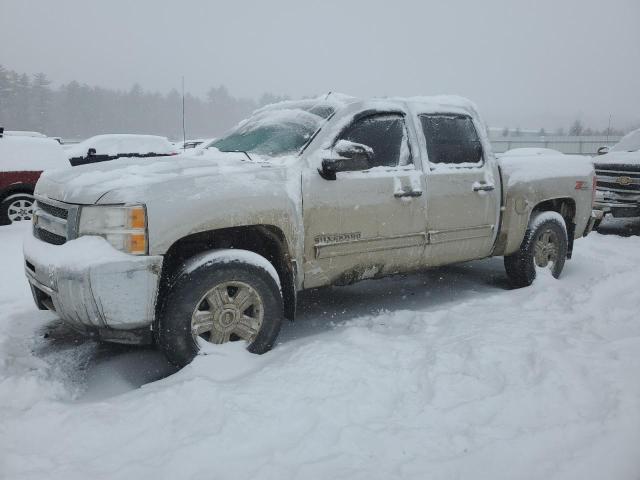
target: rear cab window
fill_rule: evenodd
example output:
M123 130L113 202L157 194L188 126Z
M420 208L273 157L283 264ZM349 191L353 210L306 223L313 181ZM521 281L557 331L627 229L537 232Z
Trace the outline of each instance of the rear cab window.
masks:
M426 145L429 162L433 165L448 165L454 167L478 167L483 165L483 151L481 142L471 118L467 115L447 114L420 114L419 118Z

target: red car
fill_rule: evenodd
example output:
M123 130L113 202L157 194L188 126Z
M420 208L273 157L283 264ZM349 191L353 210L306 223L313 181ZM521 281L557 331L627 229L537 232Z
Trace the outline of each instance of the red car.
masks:
M68 158L59 143L52 139L18 136L3 136L0 130L0 226L20 221L31 220L33 208L33 192L36 184L43 170L70 167Z

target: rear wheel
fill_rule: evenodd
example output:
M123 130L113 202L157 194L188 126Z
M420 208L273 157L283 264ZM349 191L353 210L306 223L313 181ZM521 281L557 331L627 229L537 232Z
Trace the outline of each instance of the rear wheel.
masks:
M34 204L34 198L31 194L19 193L11 195L4 199L0 205L0 224L9 224L24 221L29 221L32 219Z
M244 252L244 258L248 255L257 257L257 262L242 260L216 259L213 251L214 257L179 276L170 289L158 323L158 342L168 359L180 368L191 362L203 345L226 343L232 341L243 341L250 352L260 354L269 350L274 344L281 327L283 315L283 304L279 286L271 273L260 265L265 259L251 252Z
M536 268L549 268L554 278L559 278L564 266L568 248L568 239L565 222L562 216L556 212L541 212L531 220L519 250L513 254L504 257L505 269L512 285L519 288L531 285L536 277Z

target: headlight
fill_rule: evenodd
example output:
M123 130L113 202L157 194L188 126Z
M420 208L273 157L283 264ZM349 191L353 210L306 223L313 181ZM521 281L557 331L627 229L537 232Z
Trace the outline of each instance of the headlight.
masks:
M127 253L138 255L143 255L147 253L147 231L146 210L144 205L135 205L131 206L97 206L81 207L78 235L96 235L105 238L114 248Z

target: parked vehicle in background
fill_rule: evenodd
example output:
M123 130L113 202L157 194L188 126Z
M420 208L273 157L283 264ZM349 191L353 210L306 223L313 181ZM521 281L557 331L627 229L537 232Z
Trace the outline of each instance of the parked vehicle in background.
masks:
M18 136L23 137L44 138L48 138L47 136L39 132L31 131L19 131L5 130L3 134L5 136Z
M605 215L610 215L616 218L640 217L640 129L636 129L625 136L613 148L603 147L598 150L599 156L594 158L597 178L597 187L595 208Z
M3 135L0 139L0 226L20 221L31 220L33 211L33 194L35 186L43 170L69 167L68 159L59 143L52 139L39 137Z
M39 309L52 308L64 320L84 333L115 342L140 343L156 341L173 364L186 365L206 342L218 344L236 340L244 341L251 352L262 353L274 346L283 318L293 319L299 290L336 285L492 256L503 256L507 275L516 288L532 284L538 268L546 268L558 278L576 240L588 234L593 223L592 206L595 177L590 157L544 156L506 156L496 161L474 104L458 97L359 100L334 95L320 99L290 101L265 107L201 153L154 161L113 162L43 175L38 183L33 235L25 240L25 271Z
M106 134L95 136L74 145L67 149L67 153L71 165L75 166L112 160L123 157L158 157L175 155L179 152L174 145L170 143L166 137L147 135L123 134Z

